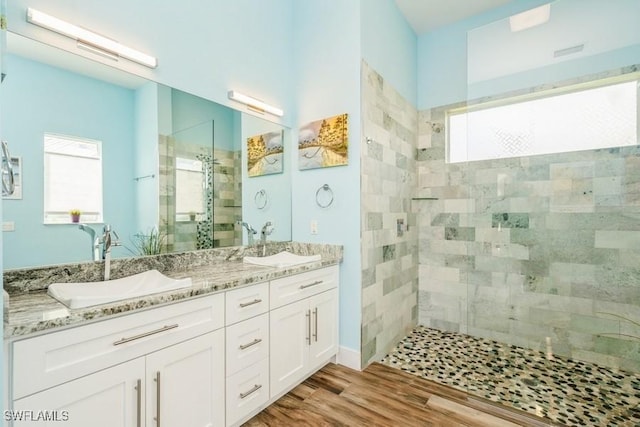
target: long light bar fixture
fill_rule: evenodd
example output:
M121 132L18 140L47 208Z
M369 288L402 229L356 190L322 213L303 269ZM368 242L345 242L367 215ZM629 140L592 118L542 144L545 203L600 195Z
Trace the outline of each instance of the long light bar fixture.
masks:
M256 111L261 112L266 112L274 115L280 117L284 114L282 109L272 106L264 102L244 94L232 90L228 92L228 98L235 101L245 104L250 108Z
M94 50L104 50L109 56L122 57L151 68L157 67L157 59L154 57L137 50L124 45L116 41L86 29L70 23L32 8L27 8L27 20L28 22L58 33L77 41L80 47L90 47Z

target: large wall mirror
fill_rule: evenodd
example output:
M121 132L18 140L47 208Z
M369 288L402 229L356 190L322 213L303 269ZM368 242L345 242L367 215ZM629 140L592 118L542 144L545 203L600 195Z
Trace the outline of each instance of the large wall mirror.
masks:
M1 114L3 139L8 141L19 170L20 197L3 200L3 263L7 269L95 260L94 241L107 223L118 233L121 246L113 248L112 257L128 257L151 253L184 251L247 244L247 233L244 222L259 230L268 220L275 226L269 240L291 241L291 166L287 163L291 148L291 130L278 124L157 83L12 33L8 33L6 62L7 77L2 86ZM256 143L262 148L259 165L246 154L255 151ZM69 211L81 210L79 222L75 223Z

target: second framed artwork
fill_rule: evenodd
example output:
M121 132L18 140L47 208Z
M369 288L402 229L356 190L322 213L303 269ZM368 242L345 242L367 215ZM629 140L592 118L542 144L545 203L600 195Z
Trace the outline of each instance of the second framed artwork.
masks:
M341 114L335 116L308 123L300 128L298 142L298 162L300 170L330 167L348 165L348 114Z
M258 135L247 138L247 169L249 177L255 177L272 174L283 173L283 131L278 131Z

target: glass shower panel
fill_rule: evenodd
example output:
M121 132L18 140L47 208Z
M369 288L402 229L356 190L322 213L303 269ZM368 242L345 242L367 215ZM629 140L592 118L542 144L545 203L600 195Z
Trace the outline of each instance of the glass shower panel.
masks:
M638 65L640 61L640 2L622 0L613 8L608 1L559 0L467 32L467 102L447 108L445 120L448 140L447 168L457 165L468 212L460 212L458 236L466 236L467 262L459 269L461 282L466 286L466 319L467 347L473 354L466 386L472 394L569 425L608 424L616 417L633 420L638 385L633 378L640 370L640 204L640 150L638 146ZM520 29L517 21L533 22L540 16L538 23Z
M168 228L173 232L174 251L184 251L200 249L213 248L215 239L214 228L214 165L216 161L214 154L214 121L207 121L173 133L169 138L173 146L173 163L174 195L171 215L168 211L167 219L173 226Z

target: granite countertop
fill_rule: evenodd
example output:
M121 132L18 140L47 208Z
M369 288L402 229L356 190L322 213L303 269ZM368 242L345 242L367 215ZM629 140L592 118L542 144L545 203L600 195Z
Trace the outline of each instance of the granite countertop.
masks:
M78 326L84 323L155 306L184 300L195 297L213 294L234 288L263 282L337 264L342 260L342 248L336 251L319 251L322 256L321 260L284 268L268 267L244 263L239 259L234 258L204 265L182 266L178 268L162 271L166 276L178 279L188 277L192 278L192 286L187 288L78 309L70 309L47 294L46 287L39 289L31 289L21 293L5 283L5 288L14 289L10 294L9 307L5 309L4 338L18 338L31 334L63 327ZM298 251L310 253L314 251Z

